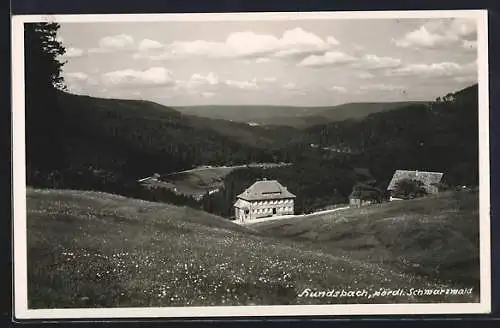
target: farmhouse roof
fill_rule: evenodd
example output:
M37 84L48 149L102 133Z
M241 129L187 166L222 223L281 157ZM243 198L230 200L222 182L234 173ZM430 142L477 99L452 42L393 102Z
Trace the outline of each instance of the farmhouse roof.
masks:
M414 171L408 170L396 170L386 190L395 190L397 183L402 180L407 179L421 181L427 190L431 185L435 184L440 183L442 179L444 174L440 172L429 172L413 170Z
M256 182L239 195L237 197L241 199L250 201L255 200L283 199L293 198L297 197L286 189L287 188L282 185L276 180L262 180Z

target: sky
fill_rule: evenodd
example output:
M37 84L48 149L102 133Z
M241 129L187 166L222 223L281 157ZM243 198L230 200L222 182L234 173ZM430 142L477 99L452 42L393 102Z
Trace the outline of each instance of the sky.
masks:
M70 92L98 97L148 100L170 106L209 105L263 105L330 106L351 102L430 100L461 89L477 82L477 33L475 20L464 18L433 19L352 19L228 21L100 22L61 23L58 37L68 50L61 60L67 61L62 72Z

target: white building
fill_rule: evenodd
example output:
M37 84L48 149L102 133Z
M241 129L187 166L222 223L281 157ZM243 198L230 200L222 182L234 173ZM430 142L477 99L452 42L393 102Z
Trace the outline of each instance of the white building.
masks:
M265 179L256 182L253 184L241 194L237 196L237 200L234 205L235 211L235 220L241 222L249 220L253 220L266 217L286 215L294 215L294 200L296 196L290 192L276 180L269 180Z

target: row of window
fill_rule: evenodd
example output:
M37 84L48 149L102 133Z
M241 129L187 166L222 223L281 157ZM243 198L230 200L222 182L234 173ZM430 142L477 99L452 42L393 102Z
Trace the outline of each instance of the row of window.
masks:
M264 208L262 209L255 209L251 212L256 213L269 213L273 211L271 208ZM281 211L290 211L294 208L286 206L288 207L285 207L279 208L276 210Z
M284 204L292 204L293 202L293 200L272 200L268 201L261 201L253 202L253 204L258 205L267 205Z

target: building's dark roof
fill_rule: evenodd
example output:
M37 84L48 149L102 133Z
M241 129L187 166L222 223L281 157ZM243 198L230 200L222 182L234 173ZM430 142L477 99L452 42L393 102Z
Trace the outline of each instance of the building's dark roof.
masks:
M434 184L440 183L442 179L444 174L440 172L431 172L419 171L413 170L415 171L403 170L396 170L386 190L395 190L396 186L399 181L407 179L420 181L424 184L424 188L428 189Z
M288 189L275 180L262 180L254 183L247 189L237 197L241 199L250 201L253 200L259 200L282 199L295 198L296 196L287 190Z

